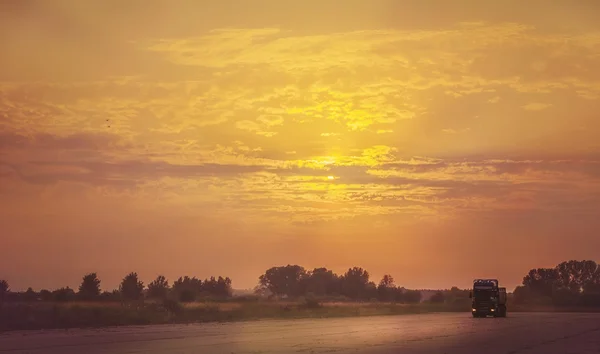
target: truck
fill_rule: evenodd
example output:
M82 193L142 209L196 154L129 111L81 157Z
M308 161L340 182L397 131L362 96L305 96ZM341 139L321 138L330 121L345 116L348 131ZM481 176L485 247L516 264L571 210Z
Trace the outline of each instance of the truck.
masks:
M506 317L507 313L507 297L506 288L497 286L499 283L497 279L475 279L473 282L473 288L470 292L470 297L472 300L472 316L477 318L490 316L497 317Z

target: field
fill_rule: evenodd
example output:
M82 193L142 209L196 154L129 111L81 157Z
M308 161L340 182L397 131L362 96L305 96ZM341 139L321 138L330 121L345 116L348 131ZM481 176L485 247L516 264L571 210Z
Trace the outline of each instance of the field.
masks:
M124 304L116 302L77 302L59 303L45 302L23 303L5 303L0 310L0 331L36 329L96 327L105 326L161 324L174 323L221 322L267 319L319 318L415 314L442 312L470 312L469 301L462 301L449 304L434 304L430 303L412 304L399 304L375 302L318 302L314 300L302 300L300 301L248 301L202 302L184 304L173 302ZM509 312L600 312L598 309L509 306Z

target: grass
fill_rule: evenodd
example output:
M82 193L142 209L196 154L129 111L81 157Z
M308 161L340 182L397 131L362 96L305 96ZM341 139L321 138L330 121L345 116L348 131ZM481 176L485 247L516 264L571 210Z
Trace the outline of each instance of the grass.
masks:
M21 303L5 303L0 310L0 331L63 328L72 328L179 323L220 322L272 319L324 318L388 315L399 315L441 312L470 312L470 305L467 300L451 304L436 304L426 303L410 305L372 302L368 303L346 302L319 302L309 299L300 301L202 302L183 304L172 302L158 303L148 302L136 305L125 305L120 303L90 302L53 303L49 302ZM509 312L553 311L576 312L574 311L600 312L600 309L564 309L517 306L509 307Z

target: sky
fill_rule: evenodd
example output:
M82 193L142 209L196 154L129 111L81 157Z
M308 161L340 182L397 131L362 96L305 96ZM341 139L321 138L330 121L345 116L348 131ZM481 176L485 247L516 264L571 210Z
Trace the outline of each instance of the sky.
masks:
M392 273L398 285L410 288L469 287L475 277L497 278L511 290L531 268L551 267L564 260L600 259L600 4L594 0L517 1L347 0L158 1L0 0L0 190L0 277L8 280L13 289L76 287L85 273L98 272L104 290L115 288L124 275L135 270L146 283L161 274L172 280L180 276L231 276L234 288L251 288L268 267L297 263L310 269L323 266L340 273L354 266L364 267L377 282L383 274Z

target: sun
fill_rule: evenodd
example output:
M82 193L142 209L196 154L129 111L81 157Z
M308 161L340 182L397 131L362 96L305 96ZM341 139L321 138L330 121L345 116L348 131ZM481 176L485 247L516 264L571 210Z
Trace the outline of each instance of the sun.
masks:
M327 179L330 180L334 180L335 177L333 176L327 176Z

